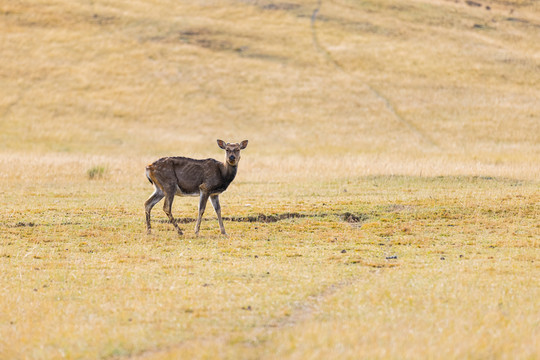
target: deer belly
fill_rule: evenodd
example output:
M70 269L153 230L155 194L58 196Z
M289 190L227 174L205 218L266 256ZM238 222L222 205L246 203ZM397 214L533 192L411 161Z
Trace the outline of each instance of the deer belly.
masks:
M189 192L182 190L177 184L176 188L176 192L175 195L178 196L195 196L195 197L200 195L200 193L199 191L195 192Z

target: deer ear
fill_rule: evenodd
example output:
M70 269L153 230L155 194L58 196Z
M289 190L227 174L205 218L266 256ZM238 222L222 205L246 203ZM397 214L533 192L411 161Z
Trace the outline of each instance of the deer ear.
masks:
M226 143L222 140L218 139L217 142L217 143L220 148L225 150L226 148Z
M240 149L244 149L246 148L248 144L248 140L245 140L241 142L240 145Z

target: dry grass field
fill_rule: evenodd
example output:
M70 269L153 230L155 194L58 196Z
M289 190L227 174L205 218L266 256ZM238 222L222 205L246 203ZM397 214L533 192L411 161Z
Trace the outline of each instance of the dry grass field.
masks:
M533 0L333 0L291 1L25 0L0 2L0 359L540 359L540 3ZM145 233L143 203L153 190L143 173L145 165L165 155L223 158L215 139L234 141L249 139L236 179L220 198L229 238L221 237L213 209L208 206L199 237L193 235L198 200L177 197L172 210L187 234L179 238L158 204L153 211L153 236Z

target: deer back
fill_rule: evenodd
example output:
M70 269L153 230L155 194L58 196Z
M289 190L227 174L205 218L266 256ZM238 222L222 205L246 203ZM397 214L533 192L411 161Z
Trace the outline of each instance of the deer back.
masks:
M183 157L166 157L158 160L149 166L153 176L159 184L170 189L174 188L183 195L198 195L201 190L207 191L212 194L222 193L233 180L236 173L236 169L227 170L224 164L214 159L208 159L200 160Z

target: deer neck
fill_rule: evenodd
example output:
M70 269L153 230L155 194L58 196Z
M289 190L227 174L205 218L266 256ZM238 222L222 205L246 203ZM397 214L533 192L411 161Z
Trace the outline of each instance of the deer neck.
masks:
M229 182L229 183L233 181L236 175L238 165L233 166L228 164L227 161L225 161L224 166L222 173L224 179Z

